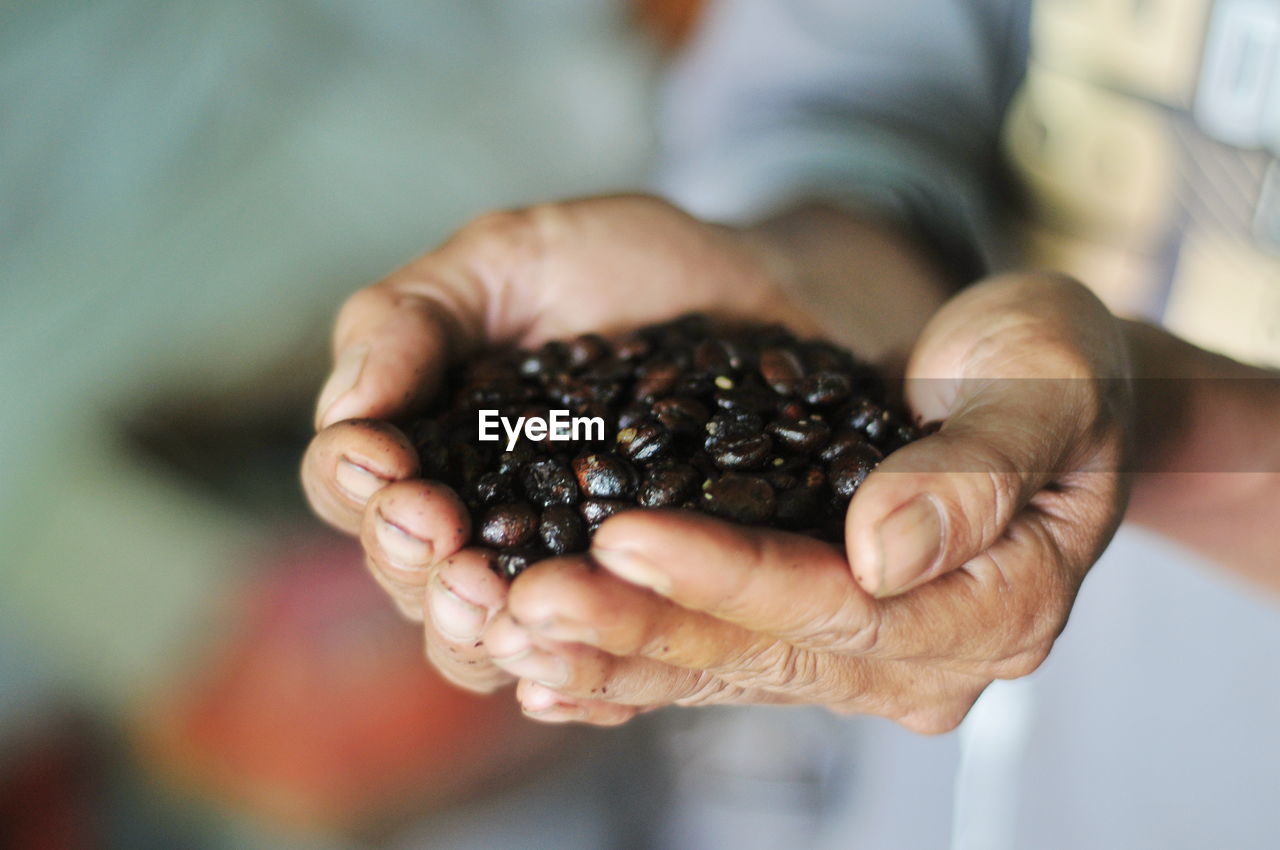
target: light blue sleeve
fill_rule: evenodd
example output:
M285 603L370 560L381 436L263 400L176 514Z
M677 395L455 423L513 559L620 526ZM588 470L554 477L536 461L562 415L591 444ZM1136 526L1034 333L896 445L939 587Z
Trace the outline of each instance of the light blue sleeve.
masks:
M820 201L871 209L922 236L964 277L983 271L993 242L994 190L1001 178L997 143L1005 109L1025 66L1028 0L722 0L711 4L694 39L673 70L664 93L659 190L696 214L722 221L751 221L796 201Z

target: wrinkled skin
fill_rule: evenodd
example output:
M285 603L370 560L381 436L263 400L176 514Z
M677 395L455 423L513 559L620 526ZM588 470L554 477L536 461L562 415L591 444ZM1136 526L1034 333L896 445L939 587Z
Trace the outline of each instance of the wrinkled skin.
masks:
M921 733L951 730L991 680L1025 675L1041 664L1065 623L1082 580L1119 524L1128 485L1120 470L1132 423L1126 346L1119 324L1083 286L1061 277L1031 273L989 279L948 300L917 335L906 370L908 403L923 420L946 420L942 430L893 454L868 478L849 508L844 549L790 534L732 526L706 517L659 511L626 513L604 523L587 555L538 563L508 586L488 569L488 553L465 546L470 530L465 508L447 487L416 478L416 457L404 436L386 422L428 397L445 363L490 342L531 344L588 331L616 331L695 311L786 324L805 335L821 329L791 293L800 259L749 233L702 223L653 198L623 197L578 201L486 216L386 280L355 294L342 309L334 332L335 370L319 399L316 435L303 462L304 487L316 512L335 527L360 536L371 572L406 616L423 623L427 658L452 682L484 692L518 679L517 696L527 714L545 720L615 724L667 704L802 703L885 716Z

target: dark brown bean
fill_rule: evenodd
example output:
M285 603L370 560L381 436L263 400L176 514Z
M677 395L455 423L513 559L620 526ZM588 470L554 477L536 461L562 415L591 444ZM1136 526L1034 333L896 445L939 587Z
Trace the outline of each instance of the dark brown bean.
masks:
M703 494L703 503L706 510L714 515L735 522L749 524L764 522L773 516L776 508L776 499L773 489L761 478L749 475L727 474L705 487Z
M521 471L521 483L527 497L536 505L547 506L554 504L575 504L579 498L579 492L574 475L565 462L555 457L527 464Z
M804 369L799 357L793 350L785 348L770 348L760 354L760 373L766 384L778 394L788 396L797 394L804 378Z
M656 401L651 408L659 422L672 433L696 435L701 434L710 416L708 408L696 399L685 396L675 396Z
M501 549L519 546L529 542L537 531L538 523L538 516L531 506L525 503L496 505L487 511L480 525L479 537L486 545Z
M681 375L681 368L670 359L657 359L648 362L638 370L637 377L633 390L633 399L640 401L651 402L670 393L674 385Z
M577 457L573 462L573 467L580 490L585 498L602 499L617 499L629 497L634 494L637 484L637 477L635 471L625 460L611 453L595 453Z
M584 501L578 506L581 515L588 525L589 529L593 531L609 517L624 510L635 507L632 503L621 500L589 499Z
M571 369L581 369L605 357L610 348L608 342L598 334L583 334L570 341L567 345L567 366Z
M493 570L500 576L509 580L513 580L532 565L546 557L546 552L536 545L526 544L526 545L504 549L497 554L492 566Z
M542 545L553 555L563 555L586 550L588 541L585 524L578 510L568 505L552 505L543 511L540 520L538 530Z
M847 374L830 371L818 371L805 378L801 385L800 392L806 403L820 407L831 407L842 403L848 399L852 391L852 382Z
M672 447L672 434L658 422L644 422L632 427L623 429L618 433L617 444L619 451L629 459L638 462L649 462L660 458Z
M863 443L860 447L841 456L830 465L828 473L832 489L842 500L851 499L858 488L882 458L880 452L868 444Z
M822 449L831 438L831 427L821 418L814 416L796 420L781 419L770 423L767 430L781 445L790 450L808 454Z
M646 507L665 507L677 505L693 497L697 492L701 476L691 465L680 463L661 462L649 468L646 472L645 480L640 489L638 499L639 504Z
M729 470L752 470L761 468L766 462L773 447L773 442L768 434L758 434L716 439L713 445L709 445L707 449L718 467Z

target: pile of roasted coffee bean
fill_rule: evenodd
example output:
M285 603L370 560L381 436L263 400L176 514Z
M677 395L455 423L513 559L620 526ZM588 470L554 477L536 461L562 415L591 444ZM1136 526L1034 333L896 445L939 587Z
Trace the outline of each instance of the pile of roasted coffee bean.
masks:
M919 436L904 414L887 403L883 384L872 369L828 341L802 341L778 326L715 328L705 317L691 316L637 330L613 341L592 334L546 344L534 351L497 351L453 369L439 405L408 428L421 458L422 475L455 487L473 515L472 544L497 550L495 570L511 579L540 558L585 551L591 534L608 516L636 506L687 508L739 523L775 527L830 540L840 540L847 503L882 456ZM497 442L479 441L479 410L498 410L503 417L548 417L552 409L605 420L603 439L532 440L523 435L510 451L505 432Z

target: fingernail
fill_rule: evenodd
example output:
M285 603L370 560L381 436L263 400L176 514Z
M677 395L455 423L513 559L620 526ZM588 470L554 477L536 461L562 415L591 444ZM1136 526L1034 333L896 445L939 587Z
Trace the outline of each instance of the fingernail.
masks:
M546 711L556 706L559 700L557 693L543 686L532 684L526 687L521 703L523 709L528 712L537 713Z
M874 590L875 596L883 596L898 591L928 572L936 564L942 548L942 518L936 500L924 493L901 507L880 523L878 532L881 555L881 565L878 587Z
M447 637L459 642L472 642L479 639L484 630L487 620L487 610L462 598L436 577L430 585L427 596L432 621L438 631Z
M369 352L369 346L361 345L347 349L337 359L333 370L322 389L317 406L317 428L324 428L338 420L333 414L338 411L334 405L341 397L354 388L359 379Z
M517 677L528 679L548 687L558 687L564 685L569 680L569 668L566 660L562 657L534 647L529 647L516 655L504 658L493 658L494 663Z
M432 544L417 537L391 522L379 513L375 528L375 537L387 559L392 565L404 570L415 571L423 569L434 561Z
M618 550L593 549L590 554L597 562L616 575L627 581L665 595L670 593L672 586L671 578L659 570L645 558L630 550Z
M554 723L578 721L586 719L586 711L584 707L558 702L548 708L540 710L525 709L526 714L542 722L550 722Z
M365 502L375 493L390 481L378 475L358 464L343 458L338 461L335 471L335 481L338 487L353 499L359 502Z

